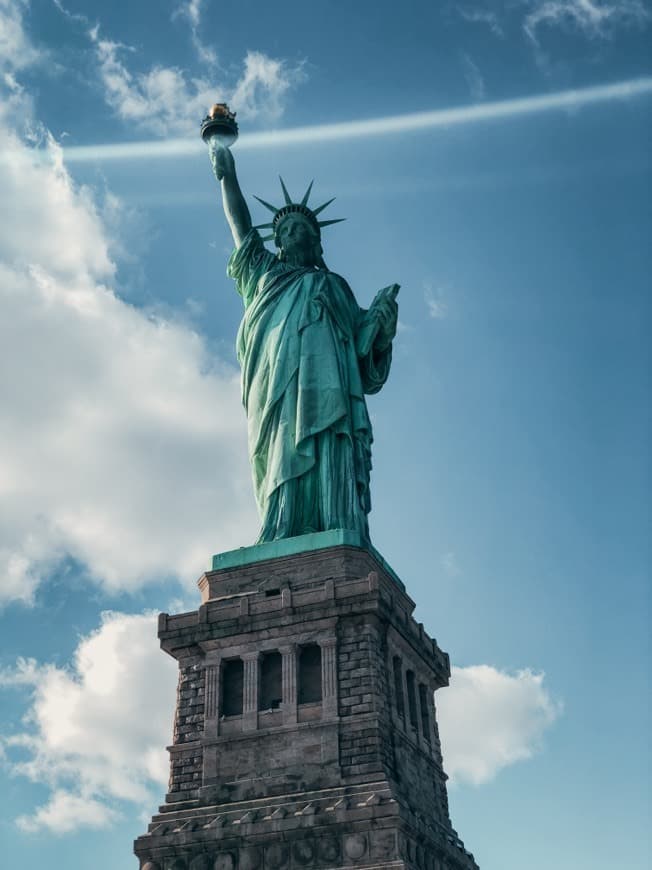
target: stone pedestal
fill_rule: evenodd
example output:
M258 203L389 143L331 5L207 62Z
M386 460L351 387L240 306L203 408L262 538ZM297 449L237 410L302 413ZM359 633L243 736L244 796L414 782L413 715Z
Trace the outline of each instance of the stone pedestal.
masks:
M159 618L161 647L178 661L180 670L169 792L166 801L134 848L142 870L290 870L354 867L436 870L478 870L475 862L451 826L434 703L434 691L449 682L449 659L411 616L414 606L400 581L377 552L363 547L351 533L333 532L248 548L214 558L214 569L199 580L202 604L195 612Z

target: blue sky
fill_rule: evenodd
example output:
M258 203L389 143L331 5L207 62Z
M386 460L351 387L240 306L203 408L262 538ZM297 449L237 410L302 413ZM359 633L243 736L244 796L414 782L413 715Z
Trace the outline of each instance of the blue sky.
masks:
M243 189L273 202L280 198L279 172L296 196L315 178L315 202L337 196L327 215L348 220L324 231L325 262L348 280L363 306L382 285L400 282L400 323L390 381L369 403L375 433L371 528L373 542L407 584L421 619L455 664L451 687L438 694L453 823L484 870L607 870L645 867L649 858L649 432L651 7L642 0L517 0L507 3L371 3L150 2L102 4L45 0L0 0L0 200L4 219L0 242L0 445L0 833L8 866L116 869L135 865L130 844L163 797L175 680L173 663L156 649L155 613L197 607L195 583L213 553L253 542L257 528L233 345L242 307L224 272L231 243L197 125L209 103L226 98L238 112L242 137L234 148Z

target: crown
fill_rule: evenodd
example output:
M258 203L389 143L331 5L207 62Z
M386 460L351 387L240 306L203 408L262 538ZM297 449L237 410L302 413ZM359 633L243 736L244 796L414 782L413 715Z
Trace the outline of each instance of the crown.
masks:
M271 234L263 237L263 241L275 239L276 230L281 220L288 215L294 213L300 214L307 218L320 234L320 228L346 220L344 219L335 219L320 221L316 218L325 208L333 202L334 197L315 209L311 209L307 204L313 185L312 180L300 203L293 202L288 192L283 179L279 176L285 201L284 205L277 207L256 196L253 197L275 215L271 222L258 225L254 229L273 229Z

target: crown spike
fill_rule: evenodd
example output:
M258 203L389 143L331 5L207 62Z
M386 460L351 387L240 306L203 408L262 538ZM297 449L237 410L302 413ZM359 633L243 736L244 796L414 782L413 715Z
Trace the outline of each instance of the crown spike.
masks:
M256 229L271 229L275 226L273 222L267 222L269 223L264 223L257 225L256 225L252 228Z
M317 208L312 210L315 216L322 212L323 210L335 200L335 196Z
M274 214L276 214L278 210L275 206L272 205L255 195L253 195L255 199Z
M344 218L342 219L334 219L318 222L318 224L320 228L340 222L347 220Z
M301 205L306 206L314 183L314 178L310 183L302 199L301 204Z
M292 200L288 192L284 182L281 176L279 176L280 183L281 185L285 200L286 205L293 205Z

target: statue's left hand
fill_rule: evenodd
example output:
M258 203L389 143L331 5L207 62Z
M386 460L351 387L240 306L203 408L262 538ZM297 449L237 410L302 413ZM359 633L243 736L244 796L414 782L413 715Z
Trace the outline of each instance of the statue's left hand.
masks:
M398 316L398 305L393 294L383 294L375 302L373 309L378 325L378 330L374 345L377 350L382 352L388 349L396 333Z

